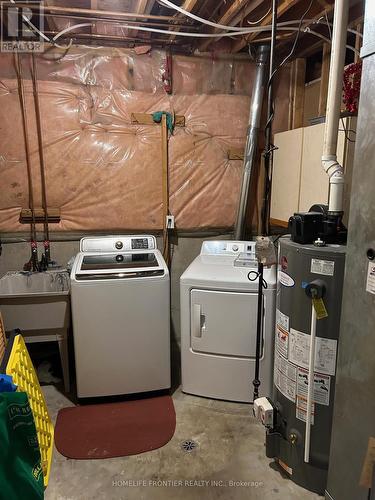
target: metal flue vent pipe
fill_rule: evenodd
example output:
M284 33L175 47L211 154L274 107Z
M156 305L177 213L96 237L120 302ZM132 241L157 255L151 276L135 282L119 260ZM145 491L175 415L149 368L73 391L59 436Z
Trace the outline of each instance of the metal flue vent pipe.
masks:
M330 68L327 101L326 117L322 161L322 165L329 177L330 186L329 201L329 206L328 210L329 214L342 214L343 208L344 169L337 160L337 146L340 115L340 109L342 97L342 84L345 60L348 18L349 0L335 0L333 32L331 50Z
M245 227L245 221L247 206L249 190L256 160L259 130L262 111L262 106L265 88L265 77L267 69L267 62L270 50L268 45L262 45L258 47L256 57L256 72L250 107L249 119L244 156L243 174L241 188L240 197L237 215L234 233L234 239L239 240L243 239Z

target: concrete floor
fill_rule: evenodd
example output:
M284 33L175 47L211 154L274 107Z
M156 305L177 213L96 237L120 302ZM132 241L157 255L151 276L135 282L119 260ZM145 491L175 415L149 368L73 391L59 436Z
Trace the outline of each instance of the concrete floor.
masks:
M297 486L272 466L272 462L264 455L264 428L253 419L249 405L218 401L186 395L178 389L173 396L177 417L176 432L171 441L161 449L134 456L102 460L68 460L55 450L50 480L45 496L46 500L126 499L133 500L223 499L227 500L258 499L305 500L322 498ZM53 420L60 408L74 405L52 385L43 387ZM193 439L199 446L194 450L188 453L182 449L181 442Z

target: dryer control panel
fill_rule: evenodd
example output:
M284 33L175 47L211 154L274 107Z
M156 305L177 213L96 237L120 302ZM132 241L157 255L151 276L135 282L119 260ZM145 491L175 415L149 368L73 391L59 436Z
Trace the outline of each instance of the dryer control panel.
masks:
M115 236L87 237L80 240L80 252L113 252L120 251L145 250L151 250L156 249L156 240L154 236L148 235L133 235L127 236L119 235Z
M233 256L241 254L254 254L255 259L255 241L243 241L221 240L209 240L203 242L200 254L203 255L229 255Z

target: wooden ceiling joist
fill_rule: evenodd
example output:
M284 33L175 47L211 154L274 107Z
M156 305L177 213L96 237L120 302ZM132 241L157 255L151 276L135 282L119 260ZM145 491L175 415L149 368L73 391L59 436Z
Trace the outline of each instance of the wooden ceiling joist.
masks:
M136 14L149 14L151 11L155 0L137 0L136 6L135 10ZM132 35L136 38L138 31L134 30L133 31Z
M225 12L216 23L231 26L235 26L240 23L242 19L243 19L249 15L258 7L263 3L263 0L255 0L249 3L248 0L236 0ZM200 44L199 49L202 52L206 51L208 47L212 42L217 41L221 38L220 33L219 33L217 38L212 38L204 41ZM215 29L213 33L220 31L221 30Z
M187 11L188 12L192 12L198 0L185 0L181 7L183 9ZM177 26L173 26L171 29L175 31L179 31L180 28ZM175 35L171 35L170 40L172 41L174 40L176 36Z
M232 48L232 52L235 53L239 51L257 37L258 33L252 33L243 37L242 37L233 44ZM279 18L300 1L298 0L281 0L278 6L277 13L277 17ZM272 23L272 12L270 12L263 20L258 26L266 26Z

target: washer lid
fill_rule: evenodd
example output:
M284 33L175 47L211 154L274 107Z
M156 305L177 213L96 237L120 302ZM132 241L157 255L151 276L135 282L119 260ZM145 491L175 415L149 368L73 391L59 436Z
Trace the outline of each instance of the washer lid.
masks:
M128 278L152 276L159 276L165 273L163 262L159 258L157 251L148 252L134 251L135 252L103 253L80 253L75 270L75 279L80 280L110 279L123 278Z

